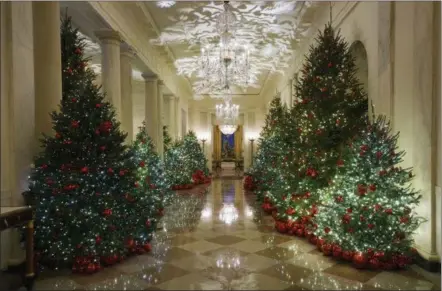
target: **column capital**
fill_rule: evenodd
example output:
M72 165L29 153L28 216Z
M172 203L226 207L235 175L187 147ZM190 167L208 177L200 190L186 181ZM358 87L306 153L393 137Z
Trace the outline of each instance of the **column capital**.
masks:
M120 33L116 31L108 29L104 29L96 31L95 32L95 36L103 43L111 43L120 44L122 40Z
M149 72L145 72L140 75L144 78L144 80L149 82L158 81L158 79L157 75L153 74Z
M123 41L120 45L120 54L123 56L125 56L131 59L134 59L136 57L136 53L131 46L124 42Z
M158 79L158 85L160 86L164 86L164 81L160 79Z

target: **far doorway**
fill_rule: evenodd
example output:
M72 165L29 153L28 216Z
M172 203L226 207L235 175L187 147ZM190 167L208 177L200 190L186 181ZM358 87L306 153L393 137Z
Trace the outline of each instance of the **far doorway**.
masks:
M214 145L213 150L213 172L215 178L241 178L243 175L243 166L244 162L243 155L243 128L240 124L234 134L230 135L224 135L219 128L217 124L213 128Z

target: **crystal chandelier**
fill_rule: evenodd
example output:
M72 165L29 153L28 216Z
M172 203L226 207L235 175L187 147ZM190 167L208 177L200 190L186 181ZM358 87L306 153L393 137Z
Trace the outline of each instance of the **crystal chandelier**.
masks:
M220 15L217 21L217 30L220 35L218 46L208 44L201 49L201 71L199 77L204 78L203 87L210 90L221 91L229 88L229 84L234 84L244 89L248 87L249 81L249 70L250 66L249 59L249 51L246 45L242 45L235 40L234 36L234 32L238 26L238 22L227 0L224 3L224 10Z
M225 98L224 104L220 104L216 105L216 117L220 125L219 126L220 131L225 135L231 135L236 131L237 127L236 122L237 124L237 119L239 115L239 105L233 104L232 105L231 98Z

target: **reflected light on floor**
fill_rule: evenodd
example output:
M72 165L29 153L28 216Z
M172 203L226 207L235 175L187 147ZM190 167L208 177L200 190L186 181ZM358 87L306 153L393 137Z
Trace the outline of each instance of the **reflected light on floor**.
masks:
M219 219L224 222L224 223L229 225L233 222L238 219L238 212L234 205L232 204L224 204L221 210L220 209Z
M245 211L246 218L247 217L252 217L254 214L253 210L248 206L246 206Z
M203 209L201 215L202 218L205 219L210 218L212 215L212 209L208 207L207 207Z

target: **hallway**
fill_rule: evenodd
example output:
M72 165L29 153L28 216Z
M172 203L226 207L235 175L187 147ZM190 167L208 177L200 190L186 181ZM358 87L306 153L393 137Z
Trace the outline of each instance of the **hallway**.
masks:
M274 231L272 218L255 211L253 196L244 195L241 180L214 180L205 196L200 188L196 188L194 195L177 195L175 201L169 206L162 222L164 230L157 232L151 253L130 258L120 264L93 275L72 275L69 270L63 273L44 272L36 283L36 290L235 290L406 290L440 290L440 286L435 285L441 278L424 272L415 265L409 270L395 272L359 271L345 263L338 263L318 252L315 247L300 239L279 235Z

